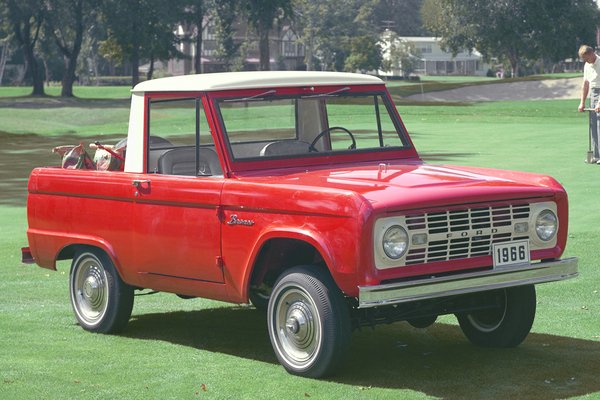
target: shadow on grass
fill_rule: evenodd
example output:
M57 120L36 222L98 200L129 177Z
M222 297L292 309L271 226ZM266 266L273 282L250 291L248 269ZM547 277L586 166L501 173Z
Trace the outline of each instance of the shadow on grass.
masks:
M28 177L33 167L50 165L59 166L62 159L51 151L53 147L60 145L84 143L90 143L93 138L85 138L72 134L64 134L59 136L28 134L13 134L0 131L0 177L0 205L9 205L22 206L26 205ZM106 143L115 143L126 135L103 135L95 139L99 139Z
M473 346L468 343L457 326L438 323L427 329L419 330L402 323L378 327L374 330L366 329L354 333L346 361L331 381L359 387L364 390L374 387L411 390L444 399L478 398L495 399L556 399L600 392L600 363L597 358L600 353L600 342L532 333L520 347L512 349L486 349ZM133 318L125 333L126 337L150 340L160 340L197 349L270 363L277 363L268 338L265 317L252 308L218 308L198 311L140 315Z

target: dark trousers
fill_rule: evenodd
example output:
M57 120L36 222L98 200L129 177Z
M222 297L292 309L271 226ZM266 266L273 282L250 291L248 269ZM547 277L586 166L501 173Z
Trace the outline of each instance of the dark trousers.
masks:
M590 112L590 131L591 141L594 157L596 159L600 159L600 152L599 145L598 134L600 130L599 126L600 122L600 115L594 112ZM591 91L591 108L595 108L600 98L600 88L592 88Z

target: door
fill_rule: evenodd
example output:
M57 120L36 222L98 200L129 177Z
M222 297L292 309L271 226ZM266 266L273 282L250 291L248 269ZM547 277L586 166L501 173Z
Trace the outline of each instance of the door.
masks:
M139 273L148 275L147 281L157 283L149 287L182 293L187 291L177 289L188 284L203 282L220 283L224 282L221 261L221 225L218 214L223 180L220 164L199 96L183 98L164 94L147 98L146 145L146 174L140 175L138 180L133 183L137 191L135 199L135 247L136 263Z

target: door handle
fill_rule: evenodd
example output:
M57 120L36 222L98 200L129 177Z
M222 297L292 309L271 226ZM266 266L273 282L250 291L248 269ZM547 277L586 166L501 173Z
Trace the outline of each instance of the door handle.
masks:
M133 180L132 185L138 189L143 186L149 186L150 184L150 180Z

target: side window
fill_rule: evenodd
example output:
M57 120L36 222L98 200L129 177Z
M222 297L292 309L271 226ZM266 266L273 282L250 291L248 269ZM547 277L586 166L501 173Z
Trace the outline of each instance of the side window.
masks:
M291 141L297 139L296 126L296 99L277 99L276 100L254 101L220 101L219 106L224 126L226 130L233 156L238 159L258 157L265 145L273 141L279 141L286 140Z
M148 141L147 170L154 173L172 175L201 176L222 176L221 168L200 98L179 98L177 99L150 99L148 118Z

